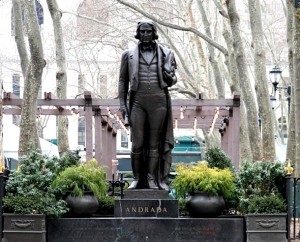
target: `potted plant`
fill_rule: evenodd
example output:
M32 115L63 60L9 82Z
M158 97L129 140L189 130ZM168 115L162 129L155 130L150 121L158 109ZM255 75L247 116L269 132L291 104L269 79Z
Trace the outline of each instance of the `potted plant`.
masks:
M60 173L52 183L52 187L61 198L65 199L70 209L70 215L83 216L90 216L95 213L98 208L99 202L107 193L108 185L105 178L105 172L103 168L97 165L97 161L93 159L89 161L76 166L69 167Z
M208 167L207 162L199 162L195 164L183 164L177 165L176 170L177 174L172 184L175 190L175 196L178 198L184 198L189 195L186 202L186 207L190 215L194 217L212 217L220 215L225 207L224 198L229 198L234 195L235 185L235 177L232 171L227 168L223 169L212 167Z
M45 226L46 216L53 217L59 217L68 211L65 201L56 198L53 189L51 189L51 184L58 173L66 167L79 161L78 155L74 153L67 153L60 159L54 157L50 158L42 155L37 151L31 150L29 155L21 158L17 171L11 172L5 187L6 192L3 198L4 218L4 237L5 241L29 241L33 242L46 240L46 230Z
M251 162L245 160L242 164L240 172L240 183L241 190L240 209L241 213L245 214L246 220L247 242L253 242L268 241L277 242L286 241L286 225L287 207L285 199L285 174L283 164L263 161Z

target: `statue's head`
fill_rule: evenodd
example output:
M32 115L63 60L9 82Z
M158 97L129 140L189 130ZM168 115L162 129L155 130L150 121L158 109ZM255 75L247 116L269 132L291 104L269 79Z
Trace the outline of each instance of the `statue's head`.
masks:
M143 25L143 29L149 27L149 25L152 29L152 40L154 40L158 39L157 28L155 22L151 21L153 20L148 19L144 19L144 20L139 21L137 26L135 38L141 40L141 34L140 30Z

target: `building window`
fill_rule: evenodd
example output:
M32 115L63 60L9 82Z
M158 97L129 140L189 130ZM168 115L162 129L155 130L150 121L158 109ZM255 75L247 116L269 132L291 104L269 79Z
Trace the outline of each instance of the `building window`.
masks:
M84 117L80 117L78 120L78 145L86 146L85 145L85 137L86 139L85 132L85 119Z
M14 94L19 97L20 97L20 75L18 74L13 74L12 79L12 88L13 94Z
M124 148L128 148L128 136L127 132L126 132L123 130L121 130L121 147Z

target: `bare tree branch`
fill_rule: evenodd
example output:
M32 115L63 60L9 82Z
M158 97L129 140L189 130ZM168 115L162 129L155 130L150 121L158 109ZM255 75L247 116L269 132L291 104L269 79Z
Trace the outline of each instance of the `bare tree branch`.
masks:
M164 22L150 14L144 11L138 7L133 4L127 2L122 0L116 0L120 3L128 7L133 9L148 18L151 19L159 24L163 25L167 27L183 31L190 32L194 33L195 34L206 41L208 43L216 48L226 56L228 55L228 53L227 49L223 47L223 46L216 42L214 40L203 34L201 32L194 28L190 27L186 27L173 24Z

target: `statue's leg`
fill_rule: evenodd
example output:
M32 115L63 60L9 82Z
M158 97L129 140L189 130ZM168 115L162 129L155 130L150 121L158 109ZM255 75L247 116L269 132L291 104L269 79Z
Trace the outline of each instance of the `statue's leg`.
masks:
M129 189L136 189L143 184L140 184L141 174L141 166L143 163L143 154L142 152L138 153L131 152L131 162L133 174L133 180L131 184L128 188Z
M162 131L164 124L167 112L166 103L166 98L164 94L155 96L155 103L152 99L151 106L150 104L148 108L149 128L149 141L148 164L148 180L149 188L158 189L158 182L161 178L158 177L159 173L158 172L159 167L159 163L162 157L160 157L160 145L163 141L162 135Z
M159 154L158 150L149 150L148 161L148 176L147 174L148 185L150 189L158 189L157 181L158 171Z
M131 158L131 162L133 174L134 179L128 189L140 189L145 188L145 179L144 177L146 173L146 165L144 161L144 154L143 150L144 138L144 125L146 116L140 103L140 99L138 95L136 95L133 101L133 105L130 118L131 120L131 137L132 141Z
M172 157L171 156L171 149L169 149L165 147L165 154L164 152L162 160L165 161L161 164L160 165L160 171L159 171L161 175L161 179L159 182L159 186L161 190L165 190L169 191L170 189L168 183L168 176L171 166ZM166 150L167 150L169 151L166 152ZM166 143L165 145L167 145Z

